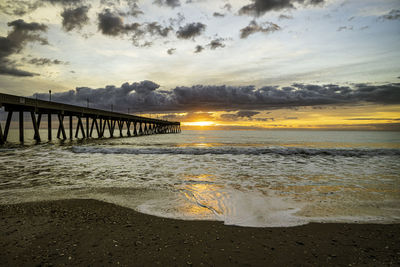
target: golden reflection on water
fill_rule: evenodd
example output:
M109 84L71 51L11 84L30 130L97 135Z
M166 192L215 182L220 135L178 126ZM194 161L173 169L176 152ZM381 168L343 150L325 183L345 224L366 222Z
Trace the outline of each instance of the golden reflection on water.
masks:
M284 199L290 198L297 203L308 203L304 212L300 211L297 215L316 216L330 214L325 210L330 210L334 213L332 209L344 216L354 213L352 209L353 205L344 201L347 198L359 199L359 200L372 202L379 201L388 196L398 199L400 189L390 187L390 185L377 187L373 185L356 186L348 184L315 184L311 185L303 184L287 184L283 183L273 184L258 184L250 186L244 186L238 183L225 185L216 182L216 176L209 174L199 174L201 175L189 176L185 175L181 177L181 182L175 185L177 191L181 193L182 199L177 208L178 212L186 215L191 218L208 219L219 218L224 218L237 212L235 205L240 204L232 193L239 192L239 191L266 197L276 197ZM323 178L316 175L314 183ZM295 177L289 179L285 179L296 181ZM368 204L365 209L369 212ZM328 207L326 203L330 203Z
M212 147L215 145L208 143L199 143L195 144L195 147Z
M177 185L177 188L184 198L182 205L180 205L180 211L188 215L195 217L208 217L211 215L221 215L227 212L226 201L229 195L224 190L224 186L213 183L215 179L212 175L204 174L196 176L189 176L183 177L183 181L182 184Z
M202 148L207 147L213 147L222 146L225 144L219 143L180 143L182 144L177 144L176 147L204 147Z

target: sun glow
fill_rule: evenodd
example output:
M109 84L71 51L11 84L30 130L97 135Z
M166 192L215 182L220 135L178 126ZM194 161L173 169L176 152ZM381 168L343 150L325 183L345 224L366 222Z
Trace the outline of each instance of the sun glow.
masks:
M215 123L211 121L198 121L194 122L184 122L183 124L186 126L210 126L215 125Z

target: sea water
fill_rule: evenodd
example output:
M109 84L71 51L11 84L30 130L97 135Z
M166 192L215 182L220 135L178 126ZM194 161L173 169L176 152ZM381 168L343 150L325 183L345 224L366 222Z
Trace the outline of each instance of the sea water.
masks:
M360 131L274 131L184 131L179 134L154 135L137 137L42 143L34 146L31 138L22 147L15 142L0 148L0 204L74 198L90 198L113 203L145 213L163 217L191 220L218 220L231 225L259 227L292 226L315 222L400 223L400 132ZM12 129L9 134L11 141L18 141L18 132ZM26 136L33 136L32 130L25 130ZM41 135L47 137L46 130Z

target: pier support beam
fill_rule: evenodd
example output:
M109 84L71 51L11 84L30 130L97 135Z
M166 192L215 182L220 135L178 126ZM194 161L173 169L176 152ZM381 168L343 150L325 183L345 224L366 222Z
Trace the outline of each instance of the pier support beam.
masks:
M63 140L67 139L65 131L64 124L63 126L64 115L58 114L59 126L57 134L57 138L60 138L60 134L62 134L63 138Z
M51 141L52 139L52 122L51 113L48 113L48 140Z
M115 129L116 124L116 120L111 120L111 123L113 134Z
M39 130L39 126L36 119L34 112L30 112L32 121L35 134L34 135L34 139L38 142L40 142L41 141L40 136Z
M87 116L86 119L86 138L89 138L89 124L90 120L89 122L89 116Z
M102 136L103 131L103 127L102 118L100 118L99 121L100 132L99 133L99 138L103 137Z
M2 129L1 124L0 125L0 145L4 144L5 141L4 140Z
M91 127L90 128L90 132L88 134L88 139L90 137L91 139L92 135L94 126L96 119L97 118L93 118L92 121Z
M136 124L137 124L134 120L133 125L133 132L134 136L135 136L139 135L137 133Z
M109 119L107 119L107 124L109 131L110 137L113 138L113 136L114 130L112 126L112 121L111 124Z
M7 117L6 123L3 136L3 141L6 142L7 140L9 130L11 122L13 111L9 111Z
M97 120L95 117L93 120L96 127L98 138L101 137L101 130L99 128L99 124L98 126Z
M131 135L130 129L131 121L126 121L127 131L127 136L130 137Z
M78 122L75 135L75 138L78 138L79 136L79 130L81 131L82 137L83 138L87 137L85 135L85 133L82 121L81 116L76 117L78 118Z
M69 137L72 141L73 137L73 117L71 114L69 117Z
M19 139L21 143L24 143L24 124L23 111L19 111Z
M104 136L106 125L106 119L105 121L104 119L103 124L101 128L101 137L105 137Z

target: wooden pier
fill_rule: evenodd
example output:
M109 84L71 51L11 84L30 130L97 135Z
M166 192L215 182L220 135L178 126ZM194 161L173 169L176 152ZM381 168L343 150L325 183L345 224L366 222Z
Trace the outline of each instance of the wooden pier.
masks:
M18 112L19 118L19 142L24 143L24 113L30 113L32 123L34 132L34 139L39 143L42 139L39 132L42 116L47 114L48 141L52 140L52 116L57 117L58 125L57 138L64 140L67 139L66 130L64 126L64 119L69 117L69 139L78 138L92 138L95 129L98 138L104 137L107 129L110 137L118 136L123 138L123 131L126 130L127 137L134 136L155 134L178 133L181 131L180 126L180 122L172 122L164 120L155 119L115 112L60 103L35 99L0 93L0 107L4 107L6 112L8 112L6 122L3 130L0 122L0 145L6 143L13 114ZM74 136L73 122L75 116L77 120L76 127Z

